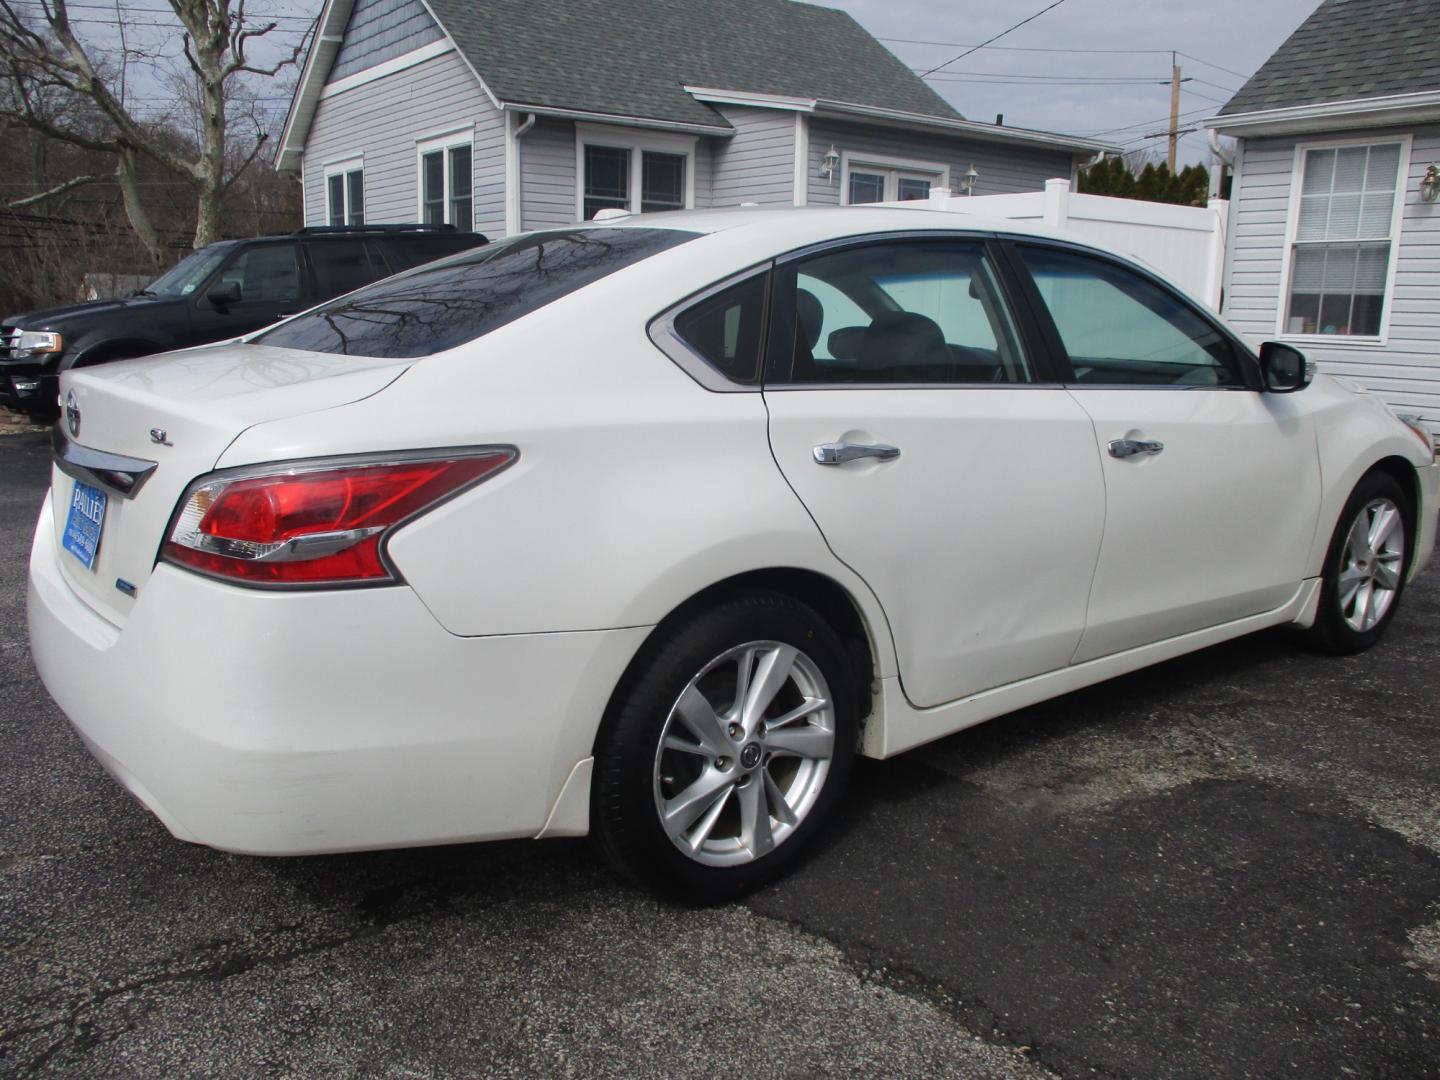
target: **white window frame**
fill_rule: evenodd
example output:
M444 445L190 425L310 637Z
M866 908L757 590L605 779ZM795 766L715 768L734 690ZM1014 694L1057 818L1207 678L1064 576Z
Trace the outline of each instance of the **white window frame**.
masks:
M323 168L323 213L322 224L328 227L331 223L330 188L331 178L337 175L345 177L343 184L342 211L343 225L349 225L351 213L349 175L354 172L360 172L364 184L364 160L362 155L326 163ZM362 213L366 212L362 204Z
M647 151L684 156L685 160L684 209L694 209L696 144L699 136L646 131L610 125L575 123L576 183L575 213L577 221L583 221L585 190L585 148L591 146L628 150L630 154L629 196L631 213L641 213L643 173L643 153Z
M1405 134L1385 137L1336 139L1298 143L1294 151L1279 293L1276 304L1275 337L1286 342L1335 347L1383 347L1388 344L1401 237L1401 227L1408 194L1412 144L1412 135ZM1296 239L1298 231L1306 156L1312 150L1359 148L1399 144L1401 149L1396 181L1396 192L1388 241L1390 246L1379 331L1377 336L1314 334L1295 334L1286 332Z
M442 219L445 224L451 224L451 175L448 150L460 147L468 147L471 152L471 229L475 228L477 223L476 202L474 132L474 124L416 138L416 223L423 223L425 206L424 175L424 159L426 154L441 151L445 153L442 175L443 202L442 207Z
M898 173L922 173L932 177L932 188L950 188L950 166L921 160L842 151L841 156L840 185L840 206L851 205L849 199L850 177L853 166L856 171L886 174L884 202L898 201Z

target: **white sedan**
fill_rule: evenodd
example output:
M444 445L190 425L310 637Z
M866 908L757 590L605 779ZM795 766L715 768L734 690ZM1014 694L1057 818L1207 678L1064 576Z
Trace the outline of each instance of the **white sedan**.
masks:
M789 867L836 809L854 753L883 758L1032 703L1264 627L1292 624L1329 652L1358 652L1377 641L1434 545L1440 478L1429 433L1275 343L1255 354L1225 323L1125 256L1013 224L920 209L675 212L518 236L362 289L237 343L65 374L52 484L32 550L29 613L33 652L44 682L96 757L178 837L231 851L279 855L591 832L622 872L670 895L709 901L750 890Z

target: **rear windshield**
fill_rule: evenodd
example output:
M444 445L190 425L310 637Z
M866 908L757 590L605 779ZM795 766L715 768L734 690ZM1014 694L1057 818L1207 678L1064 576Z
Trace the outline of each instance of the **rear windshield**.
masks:
M431 355L470 341L614 272L695 237L697 233L665 229L591 228L519 236L374 284L319 307L251 340L276 347L382 358L411 358Z

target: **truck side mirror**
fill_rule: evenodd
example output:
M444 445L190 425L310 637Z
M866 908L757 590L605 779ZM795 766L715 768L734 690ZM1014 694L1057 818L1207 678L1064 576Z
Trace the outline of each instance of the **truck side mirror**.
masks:
M219 283L207 292L206 299L217 311L223 312L232 304L239 302L242 297L241 284L237 281L230 280Z

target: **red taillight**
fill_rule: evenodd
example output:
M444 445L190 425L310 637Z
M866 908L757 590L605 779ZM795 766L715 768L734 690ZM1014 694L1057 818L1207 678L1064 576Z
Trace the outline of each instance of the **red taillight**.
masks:
M497 448L450 456L352 464L294 465L277 467L275 471L205 479L189 489L162 550L162 559L213 574L258 584L337 584L394 580L380 549L388 529L507 466L517 455L512 448Z

